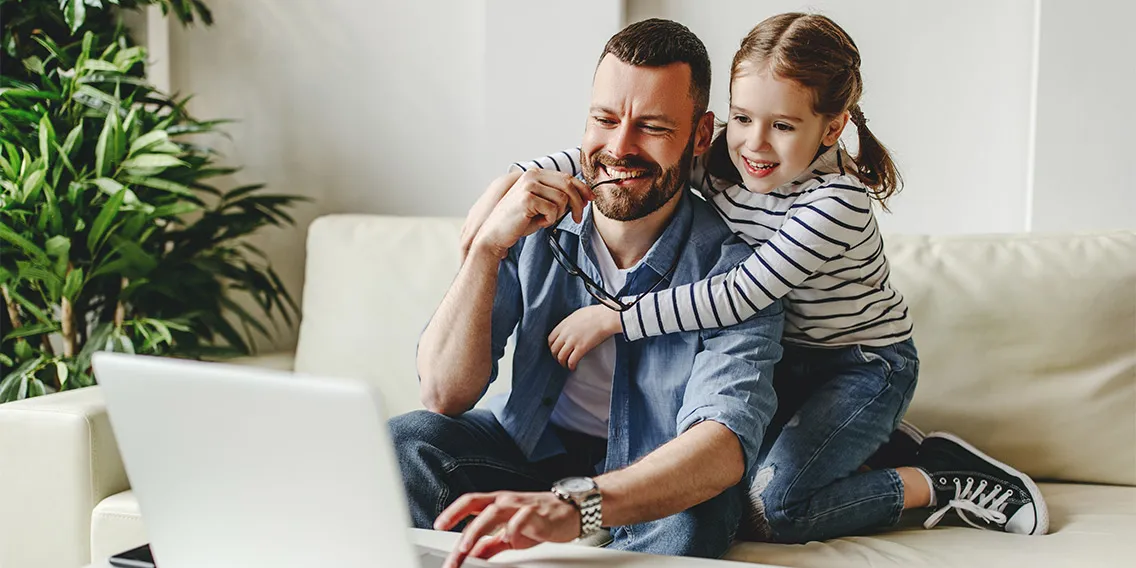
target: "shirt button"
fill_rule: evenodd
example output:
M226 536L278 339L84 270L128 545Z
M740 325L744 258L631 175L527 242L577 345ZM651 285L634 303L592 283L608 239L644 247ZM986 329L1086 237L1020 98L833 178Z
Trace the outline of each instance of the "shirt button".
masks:
M542 405L547 406L552 406L555 402L553 398L551 397L544 397L541 402L542 402Z

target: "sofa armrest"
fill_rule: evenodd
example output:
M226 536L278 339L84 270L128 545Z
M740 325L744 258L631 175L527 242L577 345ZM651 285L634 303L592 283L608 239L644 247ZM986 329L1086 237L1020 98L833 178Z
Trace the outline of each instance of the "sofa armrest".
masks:
M295 352L277 352L268 354L240 357L228 360L225 362L232 364L244 365L284 371L290 371L294 370L295 356Z
M104 498L128 489L128 481L109 422L101 389L97 386L13 402L0 405L0 567L74 568L90 563L90 524L92 510Z

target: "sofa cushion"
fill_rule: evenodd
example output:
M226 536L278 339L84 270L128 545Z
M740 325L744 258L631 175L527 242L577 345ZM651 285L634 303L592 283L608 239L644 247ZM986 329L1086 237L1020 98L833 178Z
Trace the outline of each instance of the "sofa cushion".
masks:
M94 508L91 518L91 552L93 560L107 557L136 547L149 542L136 498L130 489L106 498Z
M1136 231L1078 235L1006 235L951 237L888 237L886 243L894 285L906 296L915 321L915 340L921 359L920 378L908 419L924 430L944 429L955 432L991 455L1039 479L1136 485L1136 254Z
M1051 518L1051 533L1044 536L1026 536L980 530L964 526L938 526L930 531L919 526L929 513L922 511L905 513L902 528L869 536L849 537L799 545L776 545L760 543L738 543L726 554L727 559L806 568L845 568L851 566L870 566L874 568L919 566L954 567L991 566L1026 566L1037 568L1056 566L1115 566L1127 564L1136 556L1136 542L1131 537L1136 531L1136 488L1069 484L1043 484L1039 486L1047 501ZM949 513L948 519L958 518Z
M929 565L945 567L996 566L1095 566L1118 565L1136 556L1136 542L1131 537L1136 531L1136 488L1067 484L1041 484L1041 489L1048 503L1051 519L1051 534L1039 537L1028 537L979 530L967 527L941 525L930 531L918 526L928 514L924 511L906 514L903 528L863 537L850 537L800 545L778 545L759 543L736 543L726 555L726 559L807 568L841 568L857 566L898 567ZM92 519L92 549L96 555L106 555L147 542L133 493L127 491L106 499L96 509Z
M457 218L419 218L367 215L333 215L316 219L309 228L302 317L295 361L296 372L362 378L381 386L389 414L394 415L420 408L415 356L418 337L443 297L459 267L458 240L462 220ZM507 390L512 357L508 352L501 365L500 376L490 393Z

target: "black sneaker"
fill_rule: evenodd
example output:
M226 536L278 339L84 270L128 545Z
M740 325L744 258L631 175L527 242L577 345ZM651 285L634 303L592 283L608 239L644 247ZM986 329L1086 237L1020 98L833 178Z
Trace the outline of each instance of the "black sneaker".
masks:
M988 456L966 442L949 433L937 432L926 436L920 448L916 465L924 470L931 478L934 489L936 510L924 524L925 528L931 528L940 522L945 515L953 509L963 521L974 527L1026 535L1041 535L1047 533L1049 523L1048 510L1039 489L1030 477Z
M903 420L887 441L873 454L863 464L872 470L887 469L892 469L905 466L913 466L916 462L918 450L924 438L924 434L917 427Z

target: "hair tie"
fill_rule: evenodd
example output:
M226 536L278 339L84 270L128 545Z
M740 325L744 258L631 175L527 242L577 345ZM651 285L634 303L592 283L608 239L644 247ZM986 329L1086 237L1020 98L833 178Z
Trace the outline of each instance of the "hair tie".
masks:
M858 126L866 126L868 121L859 105L858 104L853 106L850 110L850 117L854 124Z

